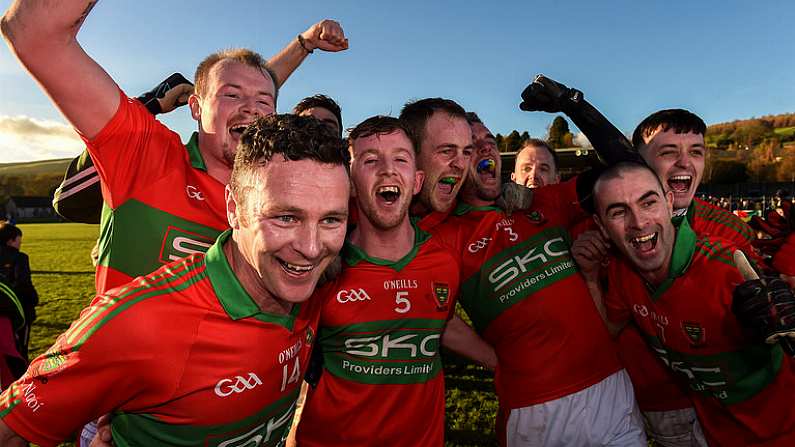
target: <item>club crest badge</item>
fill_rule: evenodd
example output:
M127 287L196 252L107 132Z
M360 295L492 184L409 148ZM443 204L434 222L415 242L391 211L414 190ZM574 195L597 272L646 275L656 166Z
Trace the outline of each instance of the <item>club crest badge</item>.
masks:
M541 212L537 210L534 210L526 214L528 218L533 224L538 224L542 223L546 220L544 216Z
M682 328L692 347L699 347L704 346L705 342L705 330L699 322L684 321L682 324Z
M445 283L432 282L432 292L435 299L437 303L437 307L439 310L446 309L448 304L449 296L449 285Z

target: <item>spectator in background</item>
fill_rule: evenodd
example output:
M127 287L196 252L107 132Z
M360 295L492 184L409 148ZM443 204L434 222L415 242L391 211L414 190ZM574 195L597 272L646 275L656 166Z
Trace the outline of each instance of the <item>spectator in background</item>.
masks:
M342 119L340 106L331 98L325 95L318 94L303 99L294 107L293 113L300 116L311 116L319 120L331 130L336 135L342 138Z
M0 300L0 353L4 359L0 363L0 388L4 388L9 383L23 374L27 364L27 353L31 323L36 319L35 308L38 304L38 295L32 283L28 256L20 251L22 236L22 231L13 224L6 222L0 222Z

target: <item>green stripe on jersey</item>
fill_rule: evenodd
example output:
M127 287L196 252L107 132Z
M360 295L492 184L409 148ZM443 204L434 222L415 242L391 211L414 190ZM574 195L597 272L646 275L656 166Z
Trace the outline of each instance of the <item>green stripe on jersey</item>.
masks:
M710 355L701 355L673 351L663 346L658 337L643 334L653 351L673 370L686 377L691 388L706 395L715 397L723 403L728 405L742 402L753 397L774 381L781 367L784 355L780 345L755 344L741 350Z
M324 355L324 368L337 377L365 384L409 384L426 383L438 375L442 368L439 350L441 335L446 321L439 319L397 319L353 324L341 327L325 327L320 329L318 339Z
M93 312L84 315L64 334L67 346L71 346L71 351L77 351L84 342L95 332L119 313L146 299L183 290L204 279L207 275L203 262L197 262L196 258L187 258L164 269L158 275L149 277L146 283L130 283L131 287L122 290L121 294L108 300L105 304L92 308ZM59 349L65 349L62 345Z
M119 413L112 418L113 441L119 447L144 446L195 446L220 447L268 447L282 445L282 441L288 434L295 409L295 402L298 396L299 389L254 414L231 423L202 426L176 425L164 422L151 415L145 414Z
M537 292L578 272L569 250L570 240L568 232L563 227L550 227L536 234L519 244L506 248L485 262L477 272L464 281L460 301L479 333L485 330L492 321L507 310Z
M148 274L165 264L192 254L206 252L220 234L219 230L196 223L152 207L134 199L129 199L113 210L104 204L101 222L99 265L110 267L132 277Z

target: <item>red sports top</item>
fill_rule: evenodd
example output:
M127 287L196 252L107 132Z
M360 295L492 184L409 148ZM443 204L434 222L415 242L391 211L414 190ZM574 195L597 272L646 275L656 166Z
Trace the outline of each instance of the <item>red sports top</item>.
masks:
M230 234L225 232L205 255L192 255L97 297L47 352L33 361L25 375L0 395L0 416L8 426L23 438L43 446L54 446L74 435L85 423L107 413L113 413L112 427L115 446L277 446L286 437L320 314L320 304L317 300L295 306L290 316L264 314L236 279L220 247Z
M510 219L495 207L475 208L460 204L446 221L433 229L433 234L455 249L462 259L462 294L460 300L478 332L496 349L499 365L494 379L501 406L510 410L548 401L577 392L600 381L620 368L614 345L569 252L570 236L567 229L582 219L582 212L577 203L574 180L562 184L547 186L535 191L532 208L524 213L515 213Z
M345 269L339 278L319 291L317 297L324 300L317 346L323 351L324 369L316 388L310 388L297 431L297 443L301 446L401 446L443 446L445 402L444 379L439 351L442 331L455 306L455 298L459 289L459 267L453 254L423 232L417 229L414 249L399 261L392 262L368 257L363 251L349 243L344 248Z
M122 91L118 111L94 139L85 141L100 178L104 203L100 229L99 260L96 275L96 288L99 293L128 282L134 277L147 274L167 263L194 253L205 252L219 234L228 227L225 211L224 185L208 174L198 147L198 136L194 133L187 145L183 145L179 136L155 119L140 102L127 98Z
M612 261L609 270L610 288L606 302L609 318L617 323L633 318L647 342L664 363L689 383L691 396L702 426L709 440L716 445L727 446L770 445L781 446L795 445L795 409L791 404L791 391L795 386L795 364L777 345L755 344L749 342L731 311L732 291L743 280L733 263L732 255L737 246L724 239L709 237L698 238L685 221L681 221L678 228L669 277L661 286L651 289L623 259Z

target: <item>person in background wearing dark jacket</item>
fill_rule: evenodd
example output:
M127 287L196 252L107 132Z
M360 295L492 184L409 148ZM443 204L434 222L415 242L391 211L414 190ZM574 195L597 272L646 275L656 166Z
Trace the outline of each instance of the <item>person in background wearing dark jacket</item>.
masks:
M0 387L4 387L13 380L20 377L27 365L28 345L31 325L36 317L35 308L38 304L38 295L32 283L28 256L20 251L22 232L17 226L6 222L0 222L0 352L4 357L4 361L0 366Z

